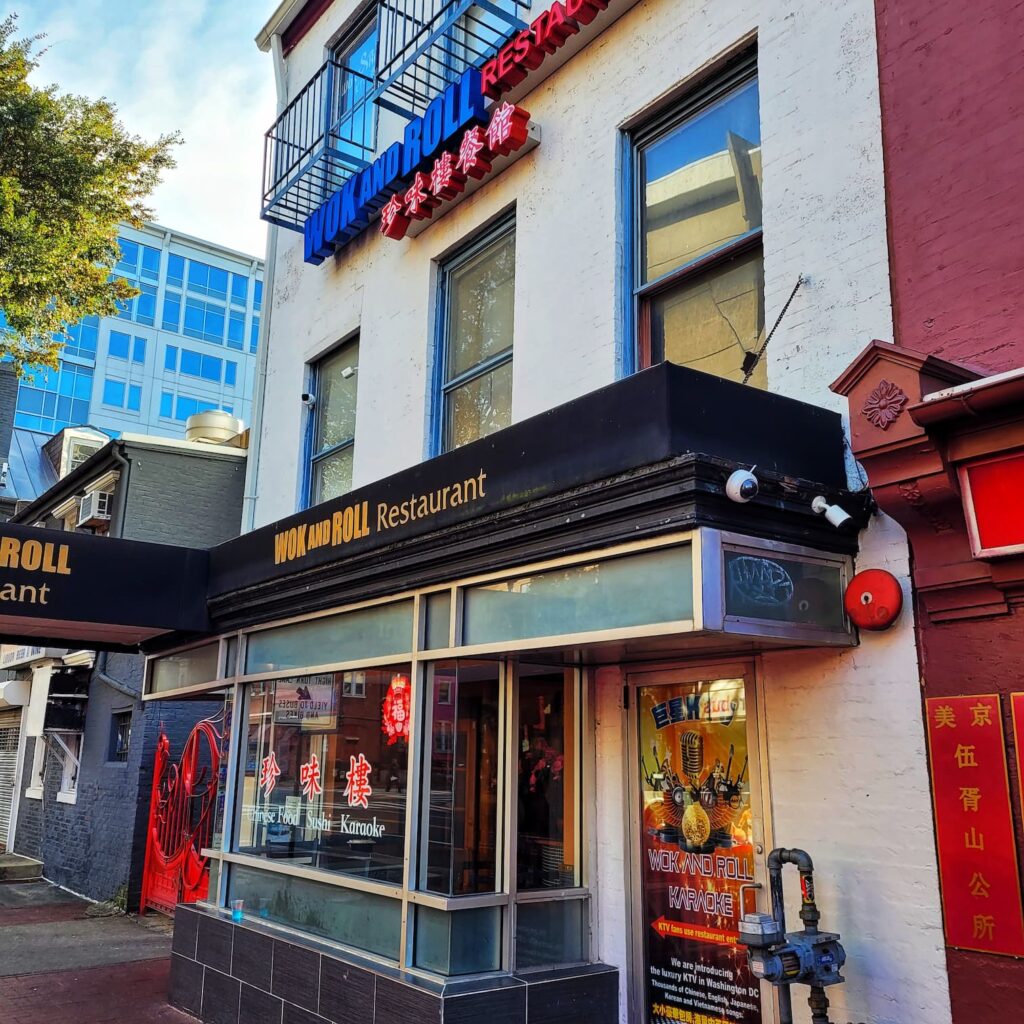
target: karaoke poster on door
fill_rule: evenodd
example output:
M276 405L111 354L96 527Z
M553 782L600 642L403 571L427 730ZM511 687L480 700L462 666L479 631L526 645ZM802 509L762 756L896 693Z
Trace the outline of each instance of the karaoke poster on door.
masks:
M754 868L744 681L739 679L640 688L638 692L640 772L642 793L641 868L645 956L645 1024L762 1024L760 986L748 969L745 948L738 944L738 924L742 912L740 887L753 881Z

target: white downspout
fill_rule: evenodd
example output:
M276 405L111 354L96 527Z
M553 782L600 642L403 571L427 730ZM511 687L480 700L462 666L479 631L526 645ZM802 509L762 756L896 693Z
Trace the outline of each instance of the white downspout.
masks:
M254 528L256 504L259 492L259 465L263 428L268 356L268 342L274 306L274 286L279 226L271 223L268 228L264 278L264 307L260 327L256 374L254 385L253 417L246 466L246 482L242 513L241 532L246 533ZM286 71L280 33L271 36L271 52L273 56L278 116L282 113L287 105Z

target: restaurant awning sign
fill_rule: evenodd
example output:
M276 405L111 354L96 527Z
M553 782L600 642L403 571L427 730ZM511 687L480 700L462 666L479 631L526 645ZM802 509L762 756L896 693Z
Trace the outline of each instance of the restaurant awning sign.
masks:
M63 647L71 643L101 642L105 647L130 647L168 631L202 632L208 628L205 596L208 576L208 553L204 550L138 542L71 532L3 524L0 528L0 634L7 642L35 640Z

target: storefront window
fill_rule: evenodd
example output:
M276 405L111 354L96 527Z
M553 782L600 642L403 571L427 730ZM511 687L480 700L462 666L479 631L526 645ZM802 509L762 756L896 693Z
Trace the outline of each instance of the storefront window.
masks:
M228 901L242 900L242 911L245 916L285 925L362 950L393 959L399 957L402 905L399 899L233 864L229 868Z
M421 889L450 896L493 891L497 888L497 815L500 771L499 750L499 693L502 667L496 662L462 662L441 663L431 668L427 690L430 744L424 751L426 787L423 802Z
M501 964L501 934L502 908L497 906L471 908L449 912L419 905L415 912L416 929L415 966L447 976L481 973L498 970Z
M766 386L765 368L754 356L763 340L764 320L763 258L761 248L762 208L762 171L758 89L753 58L749 59L635 135L639 236L636 282L641 366L667 360L723 377Z
M578 884L576 848L576 802L577 760L575 745L576 694L575 671L552 671L521 667L519 683L518 736L518 810L517 884L519 891L569 888Z
M409 665L392 668L285 678L247 686L240 788L239 833L234 849L239 853L400 886L403 875L411 682Z

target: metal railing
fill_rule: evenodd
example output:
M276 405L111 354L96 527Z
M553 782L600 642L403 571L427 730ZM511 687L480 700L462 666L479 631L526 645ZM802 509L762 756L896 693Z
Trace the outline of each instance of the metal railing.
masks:
M291 102L264 137L263 219L300 230L302 222L331 194L343 186L350 176L372 160L376 131L375 83L373 79L329 59Z
M530 8L531 0L379 0L377 11L378 44L376 77L371 78L330 58L296 96L265 135L262 218L297 231L320 204L374 158L378 106L409 118L422 114L431 100L472 66L478 66L494 55L512 34L526 25L519 15Z
M478 66L495 54L510 36L526 25L518 14L529 9L531 0L380 0L379 16L378 86L382 104L410 114L421 114L432 98L471 66Z

